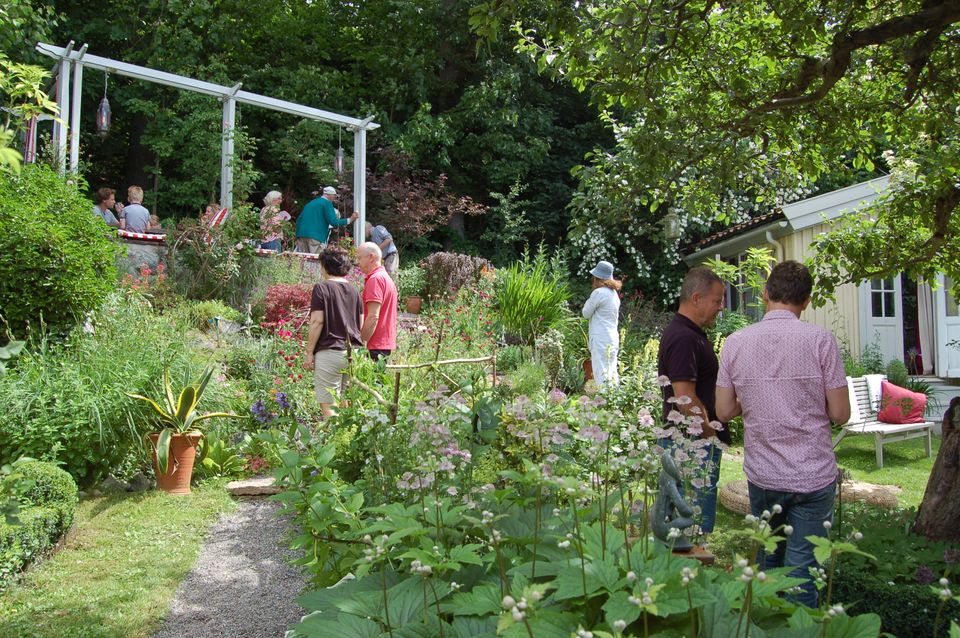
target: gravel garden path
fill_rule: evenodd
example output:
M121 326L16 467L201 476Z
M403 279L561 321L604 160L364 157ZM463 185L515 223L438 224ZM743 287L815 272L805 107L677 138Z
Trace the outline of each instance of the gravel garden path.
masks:
M306 585L300 570L287 562L294 556L285 542L290 530L289 518L278 518L279 504L263 499L243 499L235 512L223 515L211 529L194 568L180 585L165 623L152 638L280 638L305 612L294 602Z

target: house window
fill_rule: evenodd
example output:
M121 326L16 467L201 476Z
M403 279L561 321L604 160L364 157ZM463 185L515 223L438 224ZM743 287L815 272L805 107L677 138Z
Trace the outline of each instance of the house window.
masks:
M876 318L891 318L896 316L895 307L895 294L894 279L892 278L873 278L871 281L871 290L872 316Z
M955 317L960 316L958 312L958 299L951 293L954 283L951 277L945 275L944 280L944 290L945 302L946 316L951 317Z

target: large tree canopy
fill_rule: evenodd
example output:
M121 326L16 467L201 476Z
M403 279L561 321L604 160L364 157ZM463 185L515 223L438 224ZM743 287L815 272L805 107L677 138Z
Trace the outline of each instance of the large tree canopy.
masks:
M601 253L618 240L642 273L654 265L629 249L644 241L660 245L660 259L675 260L677 243L666 231L668 225L692 228L714 221L738 221L755 210L786 202L808 193L818 178L857 169L893 169L892 192L870 209L872 221L851 220L823 240L818 260L820 288L830 291L837 283L908 269L930 278L938 269L960 279L959 202L960 139L960 2L952 0L828 3L792 0L722 2L698 0L596 0L566 1L499 0L475 6L471 20L477 33L491 37L513 22L521 49L534 57L541 69L588 92L616 133L618 149L612 154L597 153L582 173L581 216L573 224L584 250Z

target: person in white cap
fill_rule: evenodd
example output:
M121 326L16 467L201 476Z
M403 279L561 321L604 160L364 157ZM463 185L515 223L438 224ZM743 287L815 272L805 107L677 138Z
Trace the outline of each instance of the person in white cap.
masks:
M359 218L359 213L355 212L348 218L341 219L334 208L333 202L338 194L333 186L325 186L322 195L309 202L301 212L297 219L296 228L297 239L296 244L297 251L318 254L324 249L329 237L329 230L331 226L345 226Z
M623 283L613 278L614 268L610 262L600 261L591 272L593 290L582 310L582 315L589 320L588 342L594 378L598 386L615 385L619 383L618 363L619 344L618 321L620 302L618 293Z

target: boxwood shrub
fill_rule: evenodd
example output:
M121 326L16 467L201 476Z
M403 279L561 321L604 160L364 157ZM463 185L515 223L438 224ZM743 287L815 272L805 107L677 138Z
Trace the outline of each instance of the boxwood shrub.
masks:
M929 585L897 583L886 581L858 565L840 563L835 573L833 601L842 601L851 614L875 613L880 616L883 631L898 637L947 635L951 621L960 623L960 604L953 600L947 602L941 614L938 634L934 633L934 625L941 602Z
M118 245L109 239L108 227L92 213L93 202L82 194L75 183L70 183L45 164L26 165L18 176L6 171L0 173L0 308L14 333L20 337L29 326L36 330L44 322L48 329L57 332L69 327L90 310L97 307L117 282L115 263Z
M23 496L17 524L10 525L0 519L0 591L27 566L55 545L72 524L78 501L78 492L76 484L68 473L47 462L30 461L16 464L16 473L34 483Z

